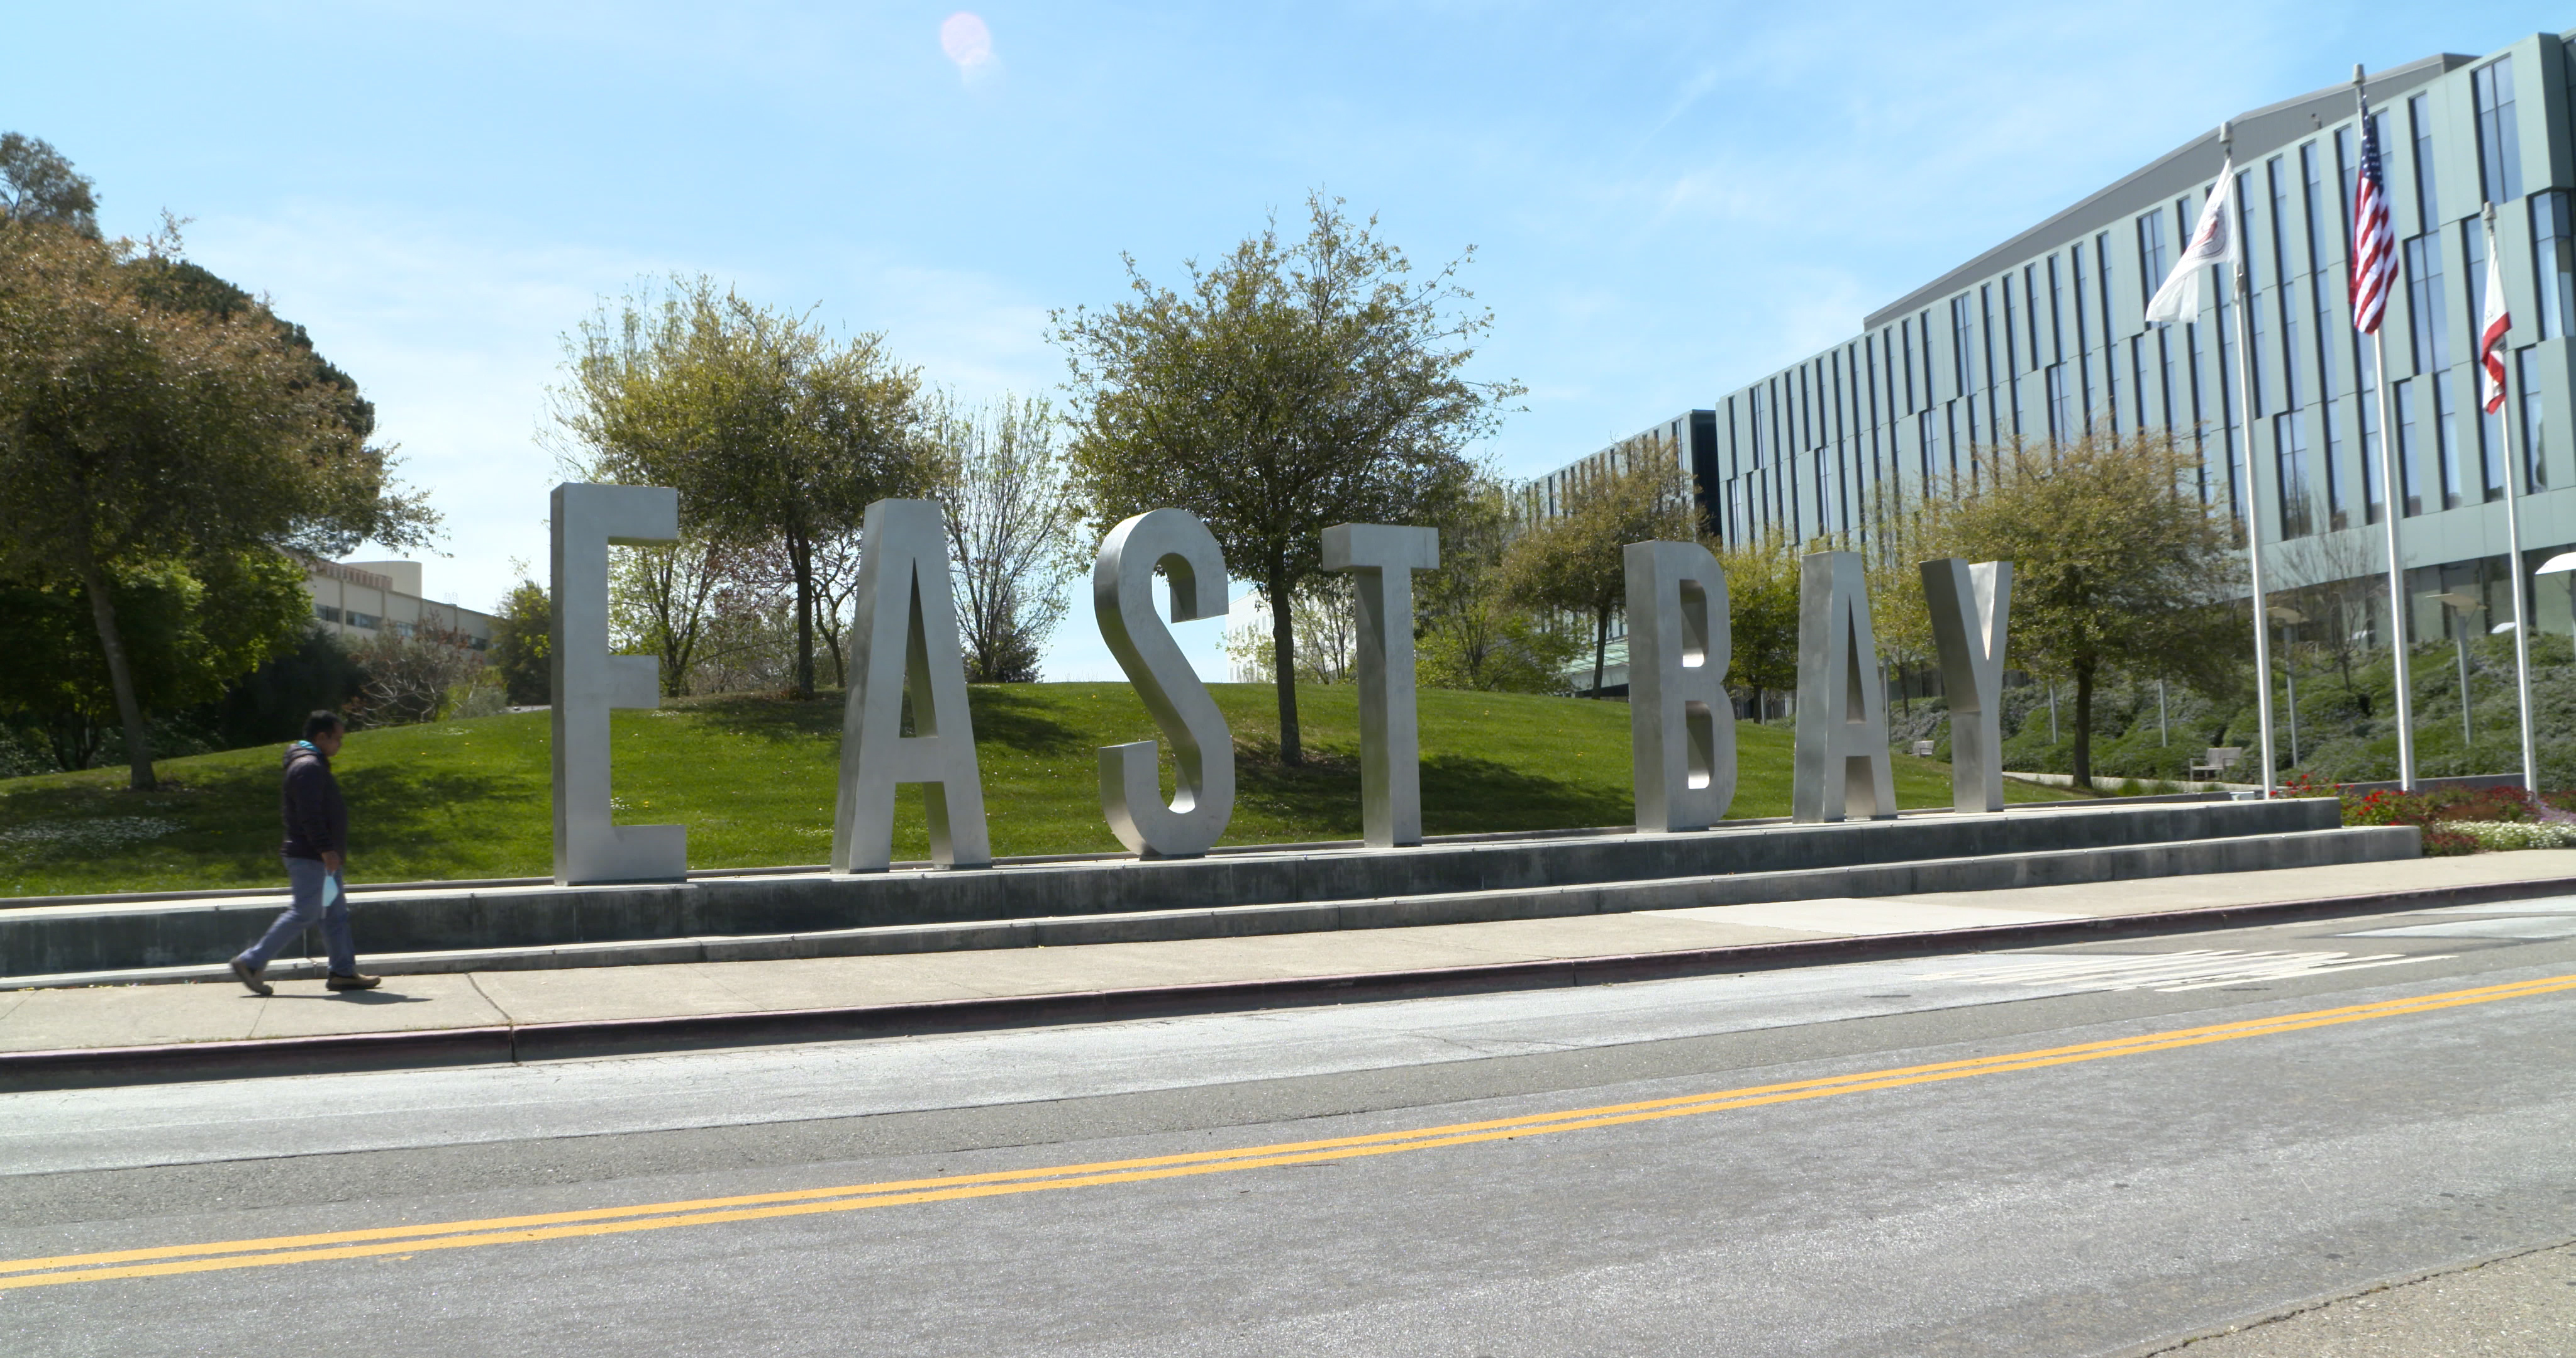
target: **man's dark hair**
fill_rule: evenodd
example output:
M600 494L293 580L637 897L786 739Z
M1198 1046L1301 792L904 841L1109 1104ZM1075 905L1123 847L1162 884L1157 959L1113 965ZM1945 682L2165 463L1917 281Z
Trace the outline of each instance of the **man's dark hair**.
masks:
M303 723L302 739L309 741L334 730L344 729L345 723L337 713L327 710L317 710L310 714Z

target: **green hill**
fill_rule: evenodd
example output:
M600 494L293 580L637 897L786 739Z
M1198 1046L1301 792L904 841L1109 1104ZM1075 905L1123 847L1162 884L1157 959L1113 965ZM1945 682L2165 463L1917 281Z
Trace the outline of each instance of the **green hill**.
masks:
M220 887L278 882L277 746L164 761L162 791L138 795L122 790L123 769L0 780L0 896ZM815 864L828 859L841 709L837 696L810 703L730 695L615 716L615 784L621 822L687 824L693 867ZM352 878L367 881L546 875L551 869L547 714L525 714L353 732L336 765L353 810ZM1419 697L1424 815L1428 834L1616 825L1632 817L1627 706L1565 698L1425 690ZM1001 856L1118 850L1097 805L1096 747L1154 736L1151 720L1125 684L977 686L971 696L994 851ZM1214 691L1238 738L1238 802L1226 843L1245 844L1357 837L1360 815L1355 690L1342 685L1300 691L1309 765L1291 770L1276 761L1275 695L1266 685L1217 685ZM1742 723L1736 817L1784 816L1789 806L1790 729ZM1907 807L1947 803L1947 766L1898 756L1898 798ZM918 789L906 790L894 843L897 859L927 856ZM2010 785L2015 801L2055 798L2053 790Z

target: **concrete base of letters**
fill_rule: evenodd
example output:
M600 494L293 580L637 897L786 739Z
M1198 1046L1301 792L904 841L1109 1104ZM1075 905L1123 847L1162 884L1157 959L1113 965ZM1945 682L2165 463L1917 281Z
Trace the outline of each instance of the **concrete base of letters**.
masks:
M1999 815L1912 814L1893 820L1803 826L1774 821L1686 834L1555 836L1383 850L1337 847L1223 854L1195 860L1086 859L961 871L907 870L849 878L817 873L705 878L678 884L567 888L534 885L354 890L360 947L368 969L404 973L802 957L1213 937L1550 917L1747 903L1997 889L2417 858L2421 841L2412 827L2343 827L2333 799L2032 808ZM0 987L207 978L275 916L279 899L263 897L55 904L0 910Z

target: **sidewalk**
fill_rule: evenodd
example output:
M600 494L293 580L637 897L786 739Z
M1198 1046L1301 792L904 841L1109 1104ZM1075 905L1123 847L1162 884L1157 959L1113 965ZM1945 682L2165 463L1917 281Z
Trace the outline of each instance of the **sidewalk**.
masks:
M317 980L282 981L265 1000L230 982L0 992L0 1089L338 1068L534 1059L597 1052L1041 1023L1167 1012L1498 989L1849 960L1896 953L1995 948L2513 897L2523 889L2576 893L2576 853L2540 851L1902 897L1846 898L1446 925L1058 947L389 977L379 990L335 996Z

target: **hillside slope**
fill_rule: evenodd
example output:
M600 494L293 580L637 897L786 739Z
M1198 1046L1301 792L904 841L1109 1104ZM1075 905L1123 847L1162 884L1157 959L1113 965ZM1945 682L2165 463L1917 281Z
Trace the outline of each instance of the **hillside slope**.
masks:
M121 790L122 769L0 780L0 896L177 889L278 882L277 746L164 761L165 790L140 796ZM615 715L615 784L621 822L687 824L694 868L818 863L828 859L841 707L836 695L810 703L734 695ZM354 732L336 764L353 809L353 881L545 875L551 868L547 714L527 714ZM1616 825L1632 817L1626 705L1539 696L1425 690L1419 695L1425 830L1432 834ZM993 850L999 855L1115 851L1097 802L1096 747L1154 736L1151 720L1125 684L978 686L971 695ZM1275 696L1266 685L1217 685L1213 692L1238 737L1238 804L1225 842L1243 844L1357 837L1360 817L1355 690L1346 686L1300 690L1309 765L1287 770L1276 762ZM1738 817L1786 815L1789 801L1789 728L1739 723ZM1900 803L1929 807L1947 802L1947 766L1897 757ZM907 789L894 835L897 859L927 856L918 791ZM2014 784L2016 801L2061 795Z

